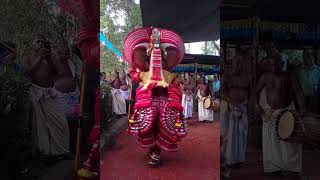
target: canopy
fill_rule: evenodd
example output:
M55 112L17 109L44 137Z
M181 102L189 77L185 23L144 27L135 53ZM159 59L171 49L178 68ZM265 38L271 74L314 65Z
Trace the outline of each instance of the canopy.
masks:
M220 71L220 66L219 64L220 58L219 56L207 55L200 55L186 54L182 62L178 66L173 69L173 72L188 72L192 73L199 72L206 74L212 74L219 73Z
M288 48L298 48L315 45L320 39L320 14L317 13L320 2L315 0L311 0L302 2L287 0L258 0L224 0L221 5L221 39L237 44L239 43L244 44L251 43L256 32L254 26L253 28L254 17L259 17L259 41L261 42L276 41L278 45Z
M274 22L276 21L259 21L259 41L261 42L276 41L278 45L279 43L286 47L293 46L299 46L312 45L320 40L320 28L314 25L310 25L302 23ZM252 43L253 37L255 36L256 30L253 26L255 19L251 18L250 19L234 20L221 21L221 36L224 41L232 42L236 44L241 44Z
M183 61L179 64L190 64L194 63L210 65L219 65L220 63L220 58L219 56L209 55L201 55L189 54L185 54Z
M221 0L182 1L178 0L141 0L140 4L142 16L143 26L150 26L166 28L175 31L180 34L185 42L213 41L219 39L220 33L220 15L219 6Z

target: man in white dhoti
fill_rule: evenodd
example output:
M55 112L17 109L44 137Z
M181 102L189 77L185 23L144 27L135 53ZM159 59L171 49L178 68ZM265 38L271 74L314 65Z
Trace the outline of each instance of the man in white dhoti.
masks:
M220 110L221 124L221 133L223 140L223 152L226 159L226 163L230 166L239 166L245 161L246 157L247 140L248 130L247 104L249 92L250 78L250 73L247 72L248 68L247 65L249 61L243 59L247 57L245 56L245 52L240 49L237 52L236 57L232 59L232 62L225 64L224 71L222 75L221 98L221 106Z
M122 71L121 78L120 77L121 84L120 86L121 94L125 100L128 100L129 98L130 93L129 86L129 79L128 81L127 76L125 72L126 71Z
M35 37L32 50L28 51L23 62L23 72L26 78L27 78L31 81L32 85L30 92L33 109L32 128L34 144L35 148L39 150L44 155L64 155L69 153L69 130L67 121L64 112L62 112L55 98L56 96L52 88L54 83L53 80L57 73L57 70L53 56L51 56L51 51L50 42L42 35L38 34Z
M203 82L199 84L197 89L198 107L198 111L199 121L202 122L213 122L214 120L214 112L212 109L208 109L204 108L204 102L205 98L209 98L213 97L210 94L209 85L205 83L207 82Z
M111 90L112 98L112 104L113 112L120 117L121 116L125 115L127 113L126 110L126 103L125 99L123 95L123 91L125 91L121 89L122 83L120 79L119 72L115 71L114 73L115 77L111 83L110 84L112 88Z
M182 103L184 118L187 119L192 118L193 108L193 86L192 86L190 77L188 76L183 84L183 90Z
M286 142L281 140L277 137L275 125L276 125L276 121L279 117L277 116L284 110L293 109L293 99L292 84L291 79L288 73L283 71L282 68L283 64L279 55L274 57L270 57L273 72L265 72L260 79L257 86L258 108L259 113L262 115L263 123L263 156L264 172L269 173L274 173L281 176L283 171L289 171L299 173L302 169L302 149L301 145L293 143Z
M47 88L41 87L33 84L31 88L31 98L33 106L33 118L36 132L34 137L36 137L37 147L40 152L45 155L65 155L69 153L69 129L65 114L59 107L59 105L55 98L56 95L51 87Z

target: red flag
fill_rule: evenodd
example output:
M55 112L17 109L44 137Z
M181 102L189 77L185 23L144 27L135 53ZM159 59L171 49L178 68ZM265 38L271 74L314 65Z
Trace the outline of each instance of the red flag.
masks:
M59 0L58 2L58 6L65 12L77 17L80 17L83 12L83 10L81 0Z
M44 0L37 0L38 6L41 7L43 6L44 2Z

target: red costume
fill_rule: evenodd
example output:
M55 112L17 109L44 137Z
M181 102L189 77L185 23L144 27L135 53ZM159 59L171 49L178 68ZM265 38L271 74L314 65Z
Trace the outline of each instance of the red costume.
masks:
M73 15L74 16L79 18L80 22L80 30L77 36L77 44L79 49L80 49L83 60L85 61L83 69L83 73L87 73L87 67L93 67L98 73L100 70L100 43L98 38L100 19L100 15L99 11L100 3L99 1L83 0L68 0L70 1L63 0L59 0L59 5L62 10ZM95 115L95 124L94 128L90 132L89 142L92 146L87 159L83 164L83 168L78 171L78 176L88 178L98 177L100 160L100 155L99 150L100 146L100 90L98 87L96 90Z
M180 90L175 81L175 74L168 72L183 60L184 52L184 44L182 40L176 33L164 29L147 27L134 30L128 35L124 42L125 60L129 62L130 66L130 74L133 80L141 83L136 92L136 99L134 107L134 111L129 121L128 133L137 136L138 142L143 148L150 148L152 152L154 149L170 151L175 151L178 149L177 142L188 133L185 120L183 119L181 102L182 96Z
M96 91L96 95L95 112L95 125L93 129L91 131L89 138L89 143L92 144L92 147L88 155L88 156L87 160L83 163L83 168L92 172L99 172L100 156L99 150L100 146L100 98L101 98L100 94L100 90L99 87Z

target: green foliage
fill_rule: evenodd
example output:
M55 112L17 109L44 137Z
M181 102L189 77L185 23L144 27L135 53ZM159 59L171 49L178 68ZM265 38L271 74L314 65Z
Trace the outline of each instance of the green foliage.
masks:
M291 64L295 66L301 65L303 62L302 50L286 50L284 51L288 56L289 60L290 64Z
M54 13L51 5L44 4L44 5L41 9L36 0L17 0L13 1L5 1L0 4L0 41L10 41L15 43L17 48L17 56L16 61L20 62L24 53L30 46L32 42L32 36L34 33L41 32L47 34L52 43L52 46L59 46L62 44L68 44L74 37L77 31L78 27L78 20L72 17L62 13Z
M111 91L110 85L105 81L100 81L100 84L102 95L106 95L110 93Z
M208 55L218 55L217 52L220 52L220 46L214 41L206 41L202 47L203 54Z
M0 110L1 108L0 114L1 116L5 116L17 110L17 106L28 96L31 85L29 82L22 78L22 75L18 73L13 70L8 68L6 72L0 74Z
M100 9L101 13L100 20L100 26L101 30L106 34L108 39L113 45L117 49L121 52L123 51L123 40L127 34L129 32L136 27L142 25L142 21L141 17L140 6L135 4L133 0L100 0ZM109 50L105 47L101 46L101 62L100 71L106 73L108 77L114 70L118 70L122 69L126 70L128 68L128 64L123 62L119 62L117 58L113 52ZM123 22L120 21L123 20Z

